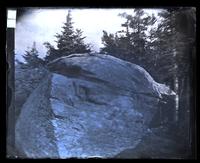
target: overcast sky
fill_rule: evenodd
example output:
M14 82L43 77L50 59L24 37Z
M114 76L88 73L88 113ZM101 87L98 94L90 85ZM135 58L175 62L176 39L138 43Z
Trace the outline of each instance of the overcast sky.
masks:
M61 32L63 24L66 20L66 16L68 12L68 9L32 9L18 21L16 26L15 45L15 53L22 55L27 48L27 47L31 47L34 41L36 42L36 46L38 51L39 51L40 57L44 57L46 54L46 49L43 44L43 43L47 41L56 46L55 39L56 41L55 34ZM114 33L121 29L121 24L126 20L117 14L125 12L133 15L133 9L71 9L72 20L74 23L74 28L80 28L83 32L83 36L86 36L85 42L92 44L94 50L99 52L99 48L102 47L101 39L103 32L101 31L105 30L110 33ZM155 9L148 9L144 10L149 14L153 14L151 13L157 14L159 10ZM21 58L18 54L16 58L21 60L22 56Z

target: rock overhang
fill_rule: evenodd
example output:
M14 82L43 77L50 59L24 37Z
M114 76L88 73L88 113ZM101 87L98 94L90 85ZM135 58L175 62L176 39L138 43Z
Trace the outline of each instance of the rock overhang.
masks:
M166 87L154 81L150 75L142 68L138 66L107 55L94 54L90 56L89 54L75 54L67 57L63 57L51 62L48 66L51 72L51 76L45 79L48 84L48 88L44 84L39 86L41 89L37 88L31 95L22 109L21 118L18 120L17 127L18 142L25 141L24 137L31 136L33 142L36 142L36 146L41 146L43 143L36 141L39 134L34 126L42 127L46 132L50 129L46 126L38 119L30 112L40 113L40 109L37 105L43 105L41 99L33 98L37 95L47 101L46 108L48 108L47 112L51 113L51 117L44 115L44 119L52 124L51 131L52 135L46 139L47 135L43 135L46 142L50 140L53 142L51 147L47 148L43 147L46 151L38 153L33 143L27 142L30 145L22 144L24 150L28 157L45 157L50 155L52 151L47 150L52 148L57 150L58 154L56 157L62 158L96 156L107 157L111 157L124 150L130 148L134 148L148 131L148 125L156 111L158 100L161 94L169 95ZM20 126L24 123L23 117L27 117L25 113L32 115L31 119L37 119L28 124L34 129L32 134L25 135L29 129L20 130ZM42 88L49 90L46 96L43 95ZM31 149L26 151L26 147ZM31 104L35 106L30 107Z

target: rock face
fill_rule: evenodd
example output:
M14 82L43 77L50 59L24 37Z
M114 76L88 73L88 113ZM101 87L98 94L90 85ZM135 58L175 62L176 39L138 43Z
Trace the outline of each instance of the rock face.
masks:
M16 65L15 68L15 102L16 100L15 107L15 115L16 115L15 119L17 119L20 113L22 105L26 102L26 100L34 89L38 86L41 81L48 73L48 71L42 67L40 68L23 69L20 65Z
M148 126L157 109L157 106L163 94L170 95L174 94L167 86L155 82L149 74L142 68L138 66L107 55L97 54L90 55L88 54L75 54L67 57L63 57L53 61L48 65L50 73L31 94L24 105L22 109L16 125L16 145L17 149L22 151L28 158L64 158L77 157L81 158L90 157L113 157L122 151L128 149L132 149L136 147L143 137L147 134L149 130Z

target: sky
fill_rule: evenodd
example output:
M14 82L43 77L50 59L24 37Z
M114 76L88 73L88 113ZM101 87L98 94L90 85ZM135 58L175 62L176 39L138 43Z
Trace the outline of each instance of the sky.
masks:
M15 41L15 48L16 58L23 61L22 56L26 50L32 46L34 41L36 42L36 47L39 52L39 55L42 59L46 54L46 49L42 43L49 41L52 45L56 46L55 38L55 34L61 32L63 24L66 20L66 16L68 12L68 8L66 9L42 9L30 9L30 11L19 19L16 24ZM77 28L83 30L83 36L86 36L85 43L90 43L92 46L94 51L98 51L102 46L101 38L103 34L103 29L109 33L114 33L117 31L122 29L120 25L126 20L117 14L125 12L129 14L133 14L133 9L71 9L72 20L74 23L74 28ZM144 9L149 14L153 14L151 13L157 14L159 10L157 9Z

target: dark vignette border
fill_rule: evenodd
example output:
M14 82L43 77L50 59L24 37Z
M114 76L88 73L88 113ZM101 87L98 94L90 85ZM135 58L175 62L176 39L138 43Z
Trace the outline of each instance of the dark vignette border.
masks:
M125 0L121 1L119 0L113 1L109 0L73 0L69 1L65 0L27 0L29 1L23 0L6 0L0 2L0 15L1 41L1 57L0 61L1 65L1 90L0 92L2 93L1 98L2 100L0 110L0 116L1 123L0 123L2 131L0 135L1 139L0 144L1 144L0 153L1 158L6 159L6 122L7 104L6 100L10 97L7 95L8 91L6 90L7 76L7 70L8 66L6 62L6 10L13 8L18 8L22 9L20 14L18 12L18 19L25 11L22 7L55 7L59 8L66 7L72 7L95 8L130 8L134 7L151 8L159 8L178 7L183 6L181 7L186 7L193 6L197 7L197 1L193 0L184 1L180 0L167 1L155 0L138 0L140 1L132 0ZM192 69L192 73L190 74L191 78L191 88L193 88L192 92L191 101L192 101L191 106L193 108L191 118L193 124L196 124L192 128L193 138L192 147L193 158L199 158L200 154L198 152L197 144L199 144L199 130L197 130L198 126L198 115L199 111L197 105L198 100L197 89L198 78L197 75L198 68L197 59L196 55L191 58ZM197 50L196 53L197 54L198 49L196 45ZM198 7L197 12L198 14Z

